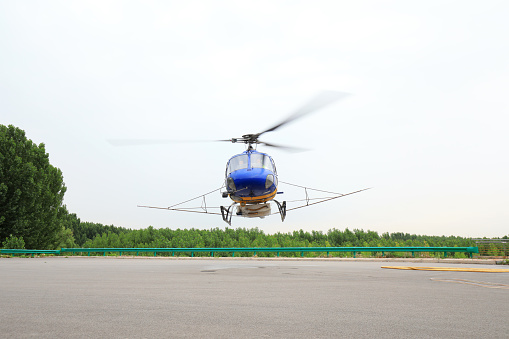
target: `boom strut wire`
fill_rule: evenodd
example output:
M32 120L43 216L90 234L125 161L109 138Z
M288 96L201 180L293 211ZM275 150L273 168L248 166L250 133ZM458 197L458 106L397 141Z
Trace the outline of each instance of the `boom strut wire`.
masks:
M329 201L346 196L361 192L371 188L367 188L344 194L307 187L286 182L280 180L280 183L301 188L305 190L305 199L301 199L289 201L284 201L281 203L274 199L274 201L278 208L278 211L270 214L280 214L283 222L286 216L286 211L294 210ZM231 225L231 220L232 216L240 217L240 215L236 215L232 210L236 203L234 203L227 207L222 206L216 207L207 206L206 196L223 189L225 186L224 184L219 188L180 203L172 205L168 207L138 206L148 208L176 211L198 213L204 214L221 215L224 221ZM309 196L308 190L332 194L336 196L313 198ZM200 207L188 207L174 208L176 207L200 198L202 199ZM305 204L287 209L287 203L291 203L294 202L305 202ZM219 212L212 212L211 209L219 209ZM247 188L243 188L236 191L240 191Z

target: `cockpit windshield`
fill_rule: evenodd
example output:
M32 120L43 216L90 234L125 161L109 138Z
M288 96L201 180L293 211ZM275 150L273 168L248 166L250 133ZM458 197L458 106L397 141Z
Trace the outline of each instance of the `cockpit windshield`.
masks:
M270 157L264 154L260 153L252 153L251 156L251 167L254 168L260 168L267 169L273 172L275 172Z
M274 173L276 172L274 164L271 158L265 154L261 153L252 153L248 154L242 154L231 158L228 164L227 170L227 174L231 173L235 171L243 169L247 169L260 168L269 170Z
M248 156L245 154L230 158L228 169L228 173L229 173L242 169L247 169L248 167Z

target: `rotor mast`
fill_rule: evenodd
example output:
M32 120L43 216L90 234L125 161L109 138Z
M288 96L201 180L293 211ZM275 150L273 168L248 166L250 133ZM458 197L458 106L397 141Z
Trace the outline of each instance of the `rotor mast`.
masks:
M258 138L261 133L257 133L259 134L248 134L244 135L240 138L232 138L231 141L232 143L236 143L238 142L243 143L247 145L247 151L254 150L253 144L257 145L258 144L260 143L258 139Z

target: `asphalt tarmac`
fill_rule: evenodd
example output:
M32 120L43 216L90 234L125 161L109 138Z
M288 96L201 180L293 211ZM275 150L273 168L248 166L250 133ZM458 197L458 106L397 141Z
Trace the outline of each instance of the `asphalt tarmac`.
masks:
M163 258L136 259L71 257L49 257L45 258L0 258L0 338L202 338L422 338L509 338L509 273L406 271L380 268L383 266L401 266L405 263L319 261L251 260L247 259L179 260ZM430 264L409 263L408 266L459 267L452 264ZM473 265L477 267L495 268L493 265Z

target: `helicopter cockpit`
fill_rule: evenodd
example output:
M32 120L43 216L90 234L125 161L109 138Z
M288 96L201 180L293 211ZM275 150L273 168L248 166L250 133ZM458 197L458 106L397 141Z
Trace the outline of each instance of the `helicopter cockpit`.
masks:
M241 154L234 157L228 162L226 174L227 175L238 170L245 169L249 170L255 168L259 168L266 169L276 174L275 166L273 161L268 155L261 153L248 153L246 154Z

